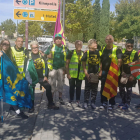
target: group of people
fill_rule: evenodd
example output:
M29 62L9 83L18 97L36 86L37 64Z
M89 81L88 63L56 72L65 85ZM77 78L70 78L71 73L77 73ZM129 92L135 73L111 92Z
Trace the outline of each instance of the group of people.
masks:
M125 46L125 49L122 50L117 48L113 43L114 39L112 35L108 35L105 39L106 45L100 50L97 49L97 41L94 39L90 39L88 42L88 50L84 52L82 50L83 42L79 40L75 41L75 50L70 50L62 44L62 38L61 34L56 34L54 40L54 44L49 47L45 53L41 52L39 49L39 45L37 41L33 41L30 43L31 49L31 53L23 47L23 40L21 37L17 37L14 47L11 47L9 40L3 39L0 44L0 57L5 53L18 69L20 73L29 83L29 87L33 106L29 109L29 113L34 112L34 102L35 94L34 96L35 88L36 84L38 83L46 89L46 96L48 100L48 109L53 109L58 110L60 107L56 106L53 100L54 93L57 91L59 92L59 101L61 105L66 105L62 98L63 88L65 75L66 73L69 80L69 98L70 96L69 104L72 104L74 101L74 93L76 87L76 103L78 107L83 107L87 110L89 102L91 102L91 108L94 109L96 108L96 95L97 97L99 78L101 81L101 92L100 90L101 98L101 104L100 109L106 108L107 104L107 98L102 95L107 76L110 66L112 58L114 58L117 60L117 64L120 70L119 75L119 89L122 101L119 105L120 109L126 110L129 108L131 100L132 91L132 87L136 85L136 80L131 74L130 68L130 64L134 63L139 61L138 53L133 49L134 42L132 39L128 39ZM10 110L15 111L16 114L23 119L27 119L29 117L17 106L10 105ZM80 102L81 88L82 82L85 78L84 104L83 106ZM109 105L108 109L113 109L115 102L115 96L109 100ZM121 82L122 76L126 81L125 77L127 77L127 82Z

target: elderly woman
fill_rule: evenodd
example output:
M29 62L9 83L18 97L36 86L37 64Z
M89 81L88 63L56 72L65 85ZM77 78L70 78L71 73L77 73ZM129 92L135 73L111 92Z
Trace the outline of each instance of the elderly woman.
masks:
M118 66L120 69L122 58L122 53L120 49L118 49L116 48L118 47L113 44L114 40L113 36L111 35L107 35L105 39L106 45L103 49L102 52L101 61L100 70L101 70L99 74L100 77L101 75L101 100L102 106L101 104L100 109L104 109L102 108L106 107L107 103L107 99L106 97L102 95L103 91L107 76L110 66L112 57L115 57L113 58L118 59ZM109 102L109 107L108 109L112 110L114 105L115 105L115 97L114 97L110 99Z
M97 43L95 39L90 39L88 42L88 46L89 50L86 52L84 54L81 60L83 65L84 72L86 77L85 78L85 83L84 100L84 108L86 109L88 108L88 104L90 96L90 90L91 92L91 108L94 109L96 108L95 103L97 94L98 86L98 81L99 83L98 77L100 61L100 57L101 55L98 49L97 48ZM94 81L92 80L93 78L94 80ZM95 80L96 78L96 82Z
M24 70L26 74L24 75L26 75L26 79L28 80L30 84L30 88L32 91L31 93L33 105L34 105L34 89L35 85L39 82L41 86L43 86L46 90L46 94L48 101L48 109L54 109L56 110L60 108L58 107L56 107L53 102L52 92L51 91L51 87L49 83L48 82L48 77L47 79L48 73L48 69L46 59L42 56L41 55L39 52L39 45L37 41L34 41L30 43L31 49L31 53L29 53L29 56L25 59ZM34 111L34 107L31 109L29 109L29 113L35 112Z
M76 49L69 52L67 56L66 65L67 77L69 80L69 88L70 102L71 104L74 100L74 96L75 86L76 88L76 102L78 107L81 107L80 101L81 89L82 80L84 79L84 73L81 62L81 59L83 55L83 52L81 51L83 43L82 41L78 40L76 41L75 42L75 47Z

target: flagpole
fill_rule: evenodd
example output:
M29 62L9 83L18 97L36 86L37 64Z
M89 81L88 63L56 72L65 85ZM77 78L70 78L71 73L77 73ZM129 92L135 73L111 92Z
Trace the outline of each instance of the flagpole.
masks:
M63 31L65 31L65 0L63 0Z
M62 9L62 0L59 0L60 4L61 4L60 7L60 22L62 19L62 15L61 17Z
M3 79L4 81L3 76L3 57L1 57L1 72L2 86L2 92L1 105L1 122L3 122L3 99L4 95L3 97L4 93L4 83Z
M108 112L109 104L109 100L108 98L107 107L107 114Z

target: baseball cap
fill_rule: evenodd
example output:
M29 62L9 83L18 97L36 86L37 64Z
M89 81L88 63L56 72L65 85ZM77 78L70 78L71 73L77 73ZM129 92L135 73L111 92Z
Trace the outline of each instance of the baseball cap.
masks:
M55 37L61 37L62 39L62 35L60 34L55 34Z
M128 44L128 43L133 44L134 44L134 40L133 39L129 39L125 42Z

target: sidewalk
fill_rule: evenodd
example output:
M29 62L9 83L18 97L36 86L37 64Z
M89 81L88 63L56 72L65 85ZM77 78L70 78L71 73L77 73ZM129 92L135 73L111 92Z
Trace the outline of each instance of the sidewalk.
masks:
M114 140L140 140L140 110L135 110L135 105L140 102L140 96L136 95L132 98L132 102L131 107L126 113L118 108L117 107L118 104L121 100L118 95L116 99L116 108L112 111L106 112L106 110L99 110L100 102L100 93L98 92L96 103L97 109L93 111L90 107L86 110L76 107L76 104L72 104L74 105L69 107L66 105L63 106L59 104L58 99L58 93L54 95L54 100L56 104L60 106L60 110L48 110L46 105L47 101L46 100L46 96L44 92L39 90L39 85L36 89L35 108L35 113L31 114L26 113L28 110L25 111L26 114L30 116L28 120L23 120L14 116L9 115L7 116L9 105L5 104L4 108L5 112L4 115L6 116L3 124L0 122L0 140L58 140ZM69 86L68 81L69 80L65 79L65 84L63 92L63 96L66 103L68 102L69 98ZM83 103L84 84L83 80L82 89L81 100ZM135 91L138 92L137 88L134 88ZM99 92L100 90L100 83L99 85Z
M140 110L135 110L135 105L139 103L140 101L140 100L139 96L134 96L132 100L131 108L126 112L123 111L116 107L121 100L119 96L117 96L116 101L117 102L116 106L114 110L107 113L106 110L101 110L99 109L100 103L100 94L98 93L96 105L97 105L97 109L93 111L90 107L86 110L76 107L76 104L73 104L73 106L69 107L67 105L63 106L60 105L60 110L55 111L53 110L48 110L46 107L46 101L45 95L43 96L40 109L36 122L32 137L32 140L95 140L129 140L127 139L134 140L140 140ZM68 92L69 90L67 78L65 82L66 83L64 89L64 98L65 102L68 102L69 98L69 94ZM82 88L82 93L81 98L83 103L84 82L83 81ZM55 95L55 101L59 106L58 99L58 95ZM138 92L136 88L134 90ZM99 91L100 89L100 84L99 86Z

